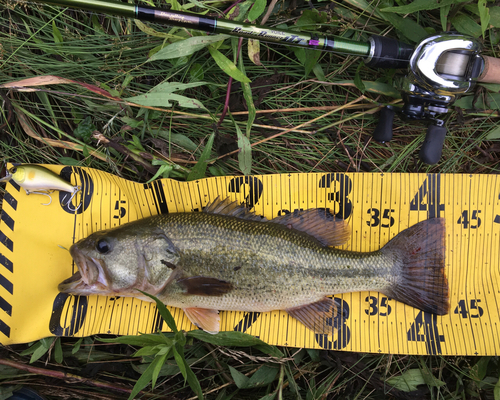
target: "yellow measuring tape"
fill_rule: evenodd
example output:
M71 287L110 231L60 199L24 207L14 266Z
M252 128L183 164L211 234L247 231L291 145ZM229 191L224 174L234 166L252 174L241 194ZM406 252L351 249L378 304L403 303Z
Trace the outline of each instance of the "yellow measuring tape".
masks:
M450 287L450 310L448 315L438 316L420 311L375 292L360 292L335 295L344 315L332 315L332 323L340 323L335 336L315 334L283 311L265 313L221 312L221 330L238 330L254 335L271 344L297 347L400 354L493 355L500 353L500 278L499 248L500 230L500 177L492 175L365 173L313 173L209 178L191 182L162 179L149 184L134 183L97 170L77 167L45 166L70 182L83 188L70 205L64 201L68 193L54 191L52 204L45 206L46 196L28 195L13 182L7 184L0 225L0 341L3 345L27 342L49 336L86 336L94 334L134 334L167 330L154 304L131 298L112 298L99 296L77 297L57 292L58 284L76 272L68 249L75 242L98 230L111 228L127 222L161 213L197 212L218 196L245 203L257 213L269 219L298 209L327 208L348 221L352 230L351 239L342 249L365 252L379 249L399 232L425 219L443 217L446 221L446 270ZM170 308L180 330L196 329L180 309Z

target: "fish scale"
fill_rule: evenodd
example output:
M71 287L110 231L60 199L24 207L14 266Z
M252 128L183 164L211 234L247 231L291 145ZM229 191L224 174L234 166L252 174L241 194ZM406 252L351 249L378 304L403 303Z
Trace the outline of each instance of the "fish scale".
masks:
M295 307L308 302L318 301L326 295L344 292L366 290L383 290L390 285L391 260L381 252L367 254L342 251L322 246L311 238L280 225L238 219L233 217L198 213L194 214L175 214L164 216L158 221L167 235L182 254L178 267L189 276L208 276L233 283L234 289L229 293L206 300L206 296L185 296L182 285L168 286L166 291L158 293L158 297L170 305L178 307L195 306L199 307L208 301L211 308L229 310L252 311L267 311ZM193 240L193 230L204 234Z

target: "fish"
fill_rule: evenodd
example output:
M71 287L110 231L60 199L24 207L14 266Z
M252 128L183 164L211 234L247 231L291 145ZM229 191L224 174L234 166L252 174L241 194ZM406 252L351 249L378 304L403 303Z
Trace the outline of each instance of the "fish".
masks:
M54 190L56 190L70 193L71 195L67 203L68 205L80 189L80 186L74 186L53 172L48 169L38 165L28 164L24 164L11 167L4 178L0 179L0 182L12 180L17 184L24 189L27 195L32 194L40 194L49 196L50 202L43 205L50 205L52 200L52 199L49 193Z
M153 301L139 291L153 295L168 306L181 308L194 325L210 333L220 332L219 311L265 312L283 310L315 333L333 333L332 316L342 315L337 303L330 295L361 291L377 291L393 299L424 311L440 315L448 314L448 283L445 271L445 220L441 218L425 220L402 231L380 249L372 252L354 252L334 248L350 240L350 227L345 220L337 218L327 209L316 208L288 213L269 220L228 199L217 198L200 212L162 214L131 222L112 229L95 232L71 246L70 253L78 269L74 275L59 284L58 291L69 294L135 297L147 301Z

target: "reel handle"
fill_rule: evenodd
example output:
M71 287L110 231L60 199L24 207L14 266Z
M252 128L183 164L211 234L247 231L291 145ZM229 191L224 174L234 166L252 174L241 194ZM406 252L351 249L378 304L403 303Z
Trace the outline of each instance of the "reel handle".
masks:
M440 160L445 137L447 130L445 126L429 125L426 136L419 153L419 157L421 160L423 162L430 165L435 164Z
M392 107L388 106L382 108L379 114L379 120L375 129L373 133L373 138L377 141L383 143L391 140L393 136L393 123L395 111Z

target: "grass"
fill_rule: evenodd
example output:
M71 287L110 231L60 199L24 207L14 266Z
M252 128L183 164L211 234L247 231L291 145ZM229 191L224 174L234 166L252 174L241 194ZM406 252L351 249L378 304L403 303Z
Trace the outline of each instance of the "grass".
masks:
M44 85L31 92L1 89L0 154L3 162L83 165L117 174L131 180L145 182L153 177L160 164L173 166L162 171L175 179L186 179L198 161L211 134L217 132L213 150L209 155L206 176L242 174L237 155L224 155L238 149L235 122L244 134L249 116L242 85L234 80L229 102L234 124L229 116L218 122L224 106L229 77L220 69L206 48L184 58L148 62L148 58L166 42L165 33L185 39L194 33L183 29L148 24L154 31L143 32L134 21L99 14L7 0L0 5L0 84L49 74L92 85L120 98L137 96L166 80L184 83L207 82L203 85L179 92L204 104L204 111L180 107L175 101L171 107L138 107L114 101L77 84ZM392 84L398 71L369 69L356 57L321 52L314 70L293 48L260 43L261 66L251 63L244 39L242 57L257 113L248 137L252 145L251 174L336 171L479 173L499 173L498 142L486 139L497 123L498 107L490 101L489 110L453 108L445 118L448 132L440 162L429 167L417 159L425 127L396 119L393 140L383 145L372 140L379 105L399 101L392 96L360 90L353 82L359 79ZM498 384L500 371L498 357L457 357L378 355L282 348L283 358L273 358L252 347L224 347L193 339L185 346L185 358L199 381L206 399L300 398L305 399L425 398L434 399L500 399ZM40 348L38 361L31 364L29 345L2 347L0 360L16 361L16 366L0 364L0 399L21 385L32 387L49 399L75 398L124 399L123 387L130 391L144 371L147 359L133 355L140 346L100 342L96 336L83 339L63 338L34 344ZM379 11L390 2L367 4L357 1L312 3L280 0L267 22L269 26L303 24L302 28L362 40L373 34L386 34L410 42L418 32L410 22L431 34L448 28L481 33L479 10L473 2L451 4L448 14L437 9L408 12L404 23ZM155 389L145 389L140 398L188 399L194 396L176 362L170 359L160 372ZM484 33L485 54L498 56L498 24L493 13ZM253 376L260 370L274 377L264 385L245 389L241 375ZM238 39L228 39L217 49L233 61ZM91 136L95 129L118 147L106 145ZM223 11L230 2L202 2ZM401 383L401 375L420 384L410 388ZM311 7L324 14L320 25ZM486 88L478 87L476 93L485 96ZM303 12L312 13L306 26ZM407 31L398 30L407 23Z

